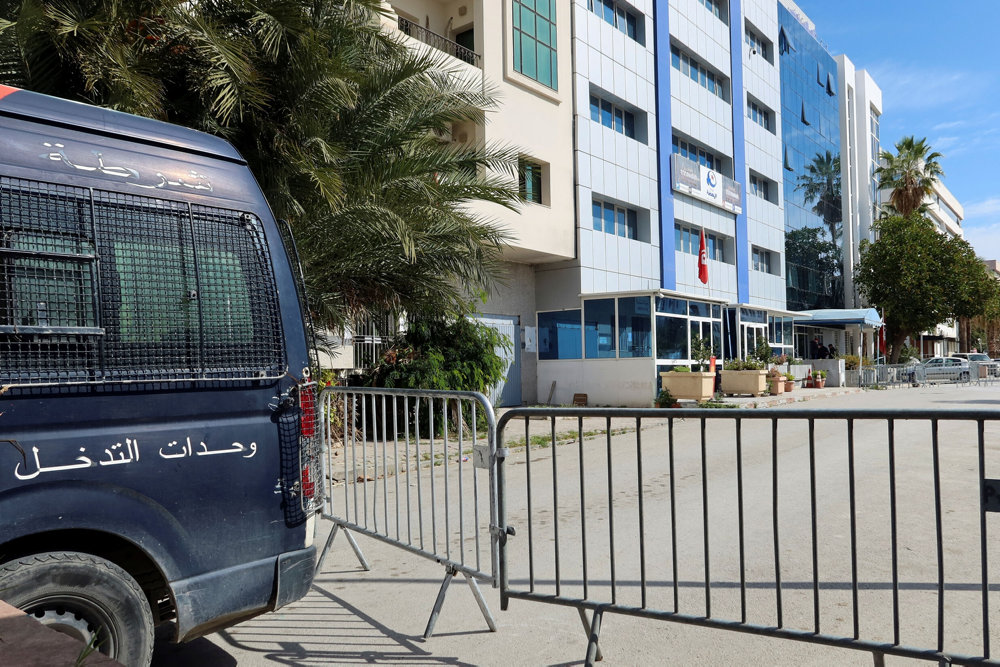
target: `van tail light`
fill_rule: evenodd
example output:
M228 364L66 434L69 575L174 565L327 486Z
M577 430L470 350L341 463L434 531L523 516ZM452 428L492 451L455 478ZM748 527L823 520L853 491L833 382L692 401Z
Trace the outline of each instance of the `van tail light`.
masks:
M299 445L300 449L300 484L302 509L308 513L314 511L320 506L323 482L322 439L317 432L318 417L317 412L317 388L314 382L299 385L300 431Z
M301 432L301 436L305 438L313 438L316 434L316 389L315 385L305 385L300 387Z

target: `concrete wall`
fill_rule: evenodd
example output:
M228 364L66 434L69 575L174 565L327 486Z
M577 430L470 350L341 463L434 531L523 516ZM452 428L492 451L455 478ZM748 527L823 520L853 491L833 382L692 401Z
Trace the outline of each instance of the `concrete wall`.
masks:
M522 330L522 339L512 343L521 347L521 376L522 402L530 405L538 402L536 391L537 352L524 349L524 327L536 327L535 284L535 271L530 265L508 263L505 267L506 274L505 279L507 284L499 286L480 307L480 311L485 314L511 315L519 317Z
M588 393L588 406L634 407L651 407L655 398L654 389L656 385L655 366L652 358L637 359L539 360L538 365L538 380L537 391L540 402L544 402L549 394L552 382L557 382L552 401L553 405L572 405L573 393Z

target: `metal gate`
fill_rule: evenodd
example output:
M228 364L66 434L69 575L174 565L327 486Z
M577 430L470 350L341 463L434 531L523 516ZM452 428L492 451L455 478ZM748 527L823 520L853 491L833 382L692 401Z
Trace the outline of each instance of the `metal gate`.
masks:
M479 322L494 329L508 338L510 342L510 348L497 347L496 352L503 357L506 365L506 374L504 379L497 383L490 392L490 397L496 407L520 406L522 401L521 378L521 354L519 317L513 316L488 314L474 318Z
M342 387L327 387L321 395L324 454L324 499L321 517L334 523L317 564L318 573L337 534L343 531L364 570L371 569L352 533L364 534L444 565L446 573L424 635L430 637L452 578L462 573L470 587L492 632L497 629L476 581L498 586L496 491L496 419L490 403L481 393L471 392Z

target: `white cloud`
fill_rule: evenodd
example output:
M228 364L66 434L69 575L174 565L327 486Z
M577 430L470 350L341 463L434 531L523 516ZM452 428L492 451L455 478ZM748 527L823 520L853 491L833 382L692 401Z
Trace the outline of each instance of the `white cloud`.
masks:
M952 121L939 123L930 128L934 131L939 131L958 128L964 126L968 124L968 122L964 120L958 120Z
M886 61L871 67L872 76L883 92L884 108L887 113L897 113L947 107L953 110L959 105L971 106L974 102L972 91L982 90L984 74L971 71L924 67L914 64L905 64ZM961 120L943 122L956 124Z
M1000 222L993 222L980 225L964 224L965 239L973 246L978 256L984 259L1000 259ZM1000 210L1000 199L997 198L995 206Z
M1000 218L1000 197L993 197L980 201L969 204L964 207L966 221L983 218ZM1000 230L1000 221L990 226L995 226Z

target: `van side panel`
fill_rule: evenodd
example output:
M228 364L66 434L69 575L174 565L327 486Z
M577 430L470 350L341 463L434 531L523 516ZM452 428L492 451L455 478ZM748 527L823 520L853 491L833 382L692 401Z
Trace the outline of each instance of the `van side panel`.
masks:
M196 377L157 371L144 377L142 367L119 370L107 359L112 330L123 341L126 322L157 315L142 289L179 280L157 261L129 269L142 288L129 287L114 271L114 252L69 260L93 266L97 296L107 300L106 284L120 289L110 315L116 322L84 322L75 338L94 337L98 368L90 380L71 375L73 382L44 382L42 374L25 386L0 385L0 558L6 542L49 531L82 528L114 533L138 547L154 561L173 592L180 640L284 603L308 589L315 552L306 545L306 520L297 498L299 429L295 390L309 368L307 344L293 277L274 218L249 170L226 142L181 129L163 139L162 124L132 117L122 126L120 113L106 117L103 132L72 129L73 115L56 124L3 114L8 102L30 94L19 91L0 97L0 179L0 201L13 180L84 189L97 201L112 200L125 212L136 198L155 198L164 210L197 211L199 206L245 213L259 220L274 293L253 293L239 304L206 294L204 274L191 301L202 303L197 313L181 303L169 303L171 318L181 311L207 333L211 321L238 345L250 334L227 320L228 307L258 316L258 301L276 300L275 326L279 329L281 367L264 369L258 377L241 377L222 368ZM58 301L58 294L47 304L30 303L35 318L15 333L0 320L0 350L59 350L47 314ZM223 238L213 258L212 279L232 280ZM226 344L190 336L170 349L224 350ZM103 244L136 245L146 219L134 216L135 235L125 232ZM4 203L0 203L0 250L11 249L16 232L4 231ZM132 359L156 362L158 353L131 342ZM23 262L17 266L47 266L56 261L48 256ZM4 298L4 260L0 251L0 298ZM97 125L107 112L103 110L82 124ZM133 136L116 138L114 132L127 125ZM163 341L170 335L169 321L161 324ZM198 258L203 274L208 259Z

